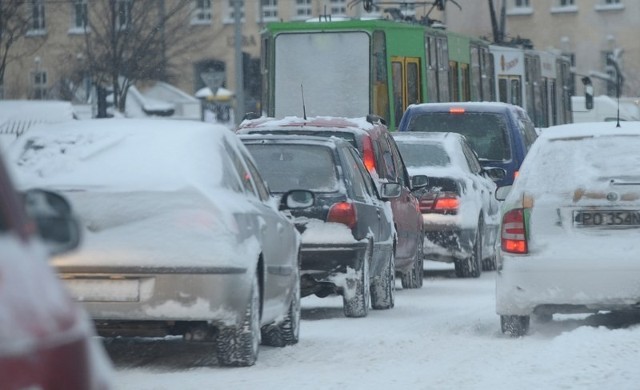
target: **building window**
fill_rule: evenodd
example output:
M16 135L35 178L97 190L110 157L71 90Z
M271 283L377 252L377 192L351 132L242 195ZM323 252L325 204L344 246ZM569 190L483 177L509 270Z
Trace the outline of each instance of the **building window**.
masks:
M245 15L244 8L244 0L231 0L227 0L226 6L227 10L225 14L226 15L225 19L225 23L234 23L235 21L235 5L236 1L240 2L240 17L242 22L244 22Z
M312 6L311 4L312 0L295 0L295 18L298 19L306 19L312 16Z
M405 0L399 5L400 9L401 12L404 17L414 17L416 14L415 8L416 4L415 5L416 0Z
M122 30L127 29L131 24L132 0L116 0L117 25L118 28Z
M30 6L28 10L30 13L29 17L31 26L29 33L35 35L42 34L46 32L45 14L45 9L44 0L30 0Z
M193 10L191 22L193 24L210 24L212 19L212 7L211 0L194 0Z
M88 0L73 0L72 9L72 21L71 32L84 32L87 26L88 4Z
M507 15L528 15L533 13L533 10L530 5L530 0L512 0L511 3L512 6L507 10Z
M551 8L551 12L554 13L558 13L577 12L578 10L577 6L575 4L575 0L556 0L556 6Z
M347 11L347 0L330 0L330 14L333 15L346 15Z
M47 94L47 75L46 71L37 70L33 72L31 77L32 83L32 90L33 88L32 97L34 99L45 99Z
M595 10L598 11L619 10L623 10L624 9L624 5L622 1L620 0L600 0L598 4L595 5Z
M278 21L278 0L261 0L260 4L261 6L262 17L262 21Z

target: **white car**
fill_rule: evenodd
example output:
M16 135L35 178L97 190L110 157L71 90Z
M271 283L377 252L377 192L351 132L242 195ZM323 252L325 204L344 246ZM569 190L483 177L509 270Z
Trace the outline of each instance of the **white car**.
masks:
M269 345L282 346L298 342L300 315L299 235L290 219L278 209L313 205L313 194L308 191L291 191L284 194L280 205L271 197L248 152L236 135L224 127L191 121L102 119L71 122L64 124L33 128L12 147L10 157L22 188L56 189L69 199L83 226L84 245L80 251L55 258L53 264L74 296L86 307L101 335L144 336L184 335L187 340L215 340L220 364L250 366L256 361L260 340Z
M417 192L424 225L424 254L426 259L455 264L455 272L458 277L480 277L481 271L495 270L495 246L498 233L500 210L499 202L495 198L496 185L494 181L504 178L506 172L502 167L483 167L468 142L465 136L451 132L396 132L394 138L413 181L419 174L428 177L428 183L421 192Z
M640 234L640 122L623 122L619 128L614 121L565 125L547 128L534 144L523 164L519 176L504 201L501 228L501 245L498 261L496 309L501 318L502 333L520 337L528 332L532 314L541 320L551 320L554 313L583 313L635 309L640 308ZM498 190L498 196L507 191L507 186Z

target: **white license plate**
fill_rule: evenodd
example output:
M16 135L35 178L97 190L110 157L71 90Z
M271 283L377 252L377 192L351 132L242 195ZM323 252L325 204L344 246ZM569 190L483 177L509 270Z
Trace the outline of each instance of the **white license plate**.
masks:
M581 227L585 227L626 226L640 226L640 210L581 210L579 211L574 211L574 225Z
M76 300L83 302L136 302L140 300L140 281L137 279L125 279L121 280L105 279L65 279L64 282Z

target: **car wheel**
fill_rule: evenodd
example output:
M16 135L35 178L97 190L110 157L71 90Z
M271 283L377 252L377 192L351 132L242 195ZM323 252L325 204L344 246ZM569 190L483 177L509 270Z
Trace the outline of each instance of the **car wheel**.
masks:
M260 293L257 272L253 278L249 300L245 312L245 317L243 323L238 327L233 326L222 328L216 340L217 352L219 363L226 366L250 366L256 363L258 354L258 350L261 339L260 320Z
M370 304L370 288L369 263L372 257L372 244L370 244L364 257L362 266L358 273L358 278L355 282L355 288L350 291L345 291L343 296L344 312L345 316L348 317L354 318L367 316Z
M482 264L482 271L492 271L496 270L497 266L496 258L496 254L494 253L493 255L487 258L483 259Z
M471 255L465 259L454 261L456 277L462 277L466 278L471 277L476 278L480 276L482 268L482 221L479 222L476 232Z
M519 337L523 336L528 332L530 323L530 316L506 315L501 315L501 327L502 333L506 334L512 337Z
M403 289L408 289L421 288L423 285L424 263L423 240L419 240L418 248L417 248L412 268L409 272L403 273L401 279Z
M267 346L280 347L297 344L299 340L299 336L301 309L300 301L301 297L300 290L300 278L298 270L292 298L287 313L281 322L268 325L262 328L262 343Z
M395 260L394 249L391 254L388 262L383 272L383 274L375 277L371 286L371 300L372 308L377 310L394 308L395 292Z

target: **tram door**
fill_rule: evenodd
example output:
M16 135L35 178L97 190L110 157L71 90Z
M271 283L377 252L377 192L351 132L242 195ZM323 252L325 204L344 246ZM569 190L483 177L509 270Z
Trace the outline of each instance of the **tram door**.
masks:
M420 61L419 57L391 57L392 75L393 102L394 106L393 128L397 128L402 116L408 105L421 102L422 96L421 86Z

